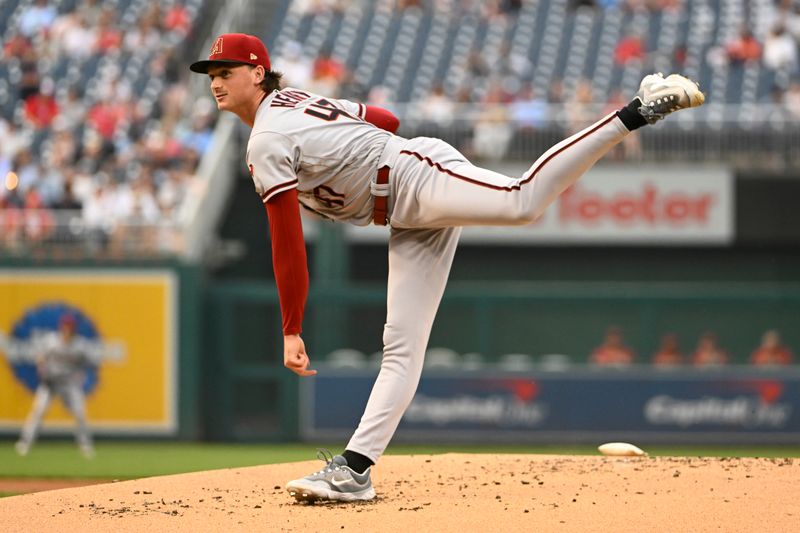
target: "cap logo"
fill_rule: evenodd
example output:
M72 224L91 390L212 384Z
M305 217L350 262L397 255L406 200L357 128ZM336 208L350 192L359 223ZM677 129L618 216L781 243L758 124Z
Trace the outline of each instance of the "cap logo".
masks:
M219 37L214 43L211 50L210 54L211 56L216 55L222 53L223 49L223 38Z
M250 60L257 60L258 58L255 54L251 53L250 54L249 56Z

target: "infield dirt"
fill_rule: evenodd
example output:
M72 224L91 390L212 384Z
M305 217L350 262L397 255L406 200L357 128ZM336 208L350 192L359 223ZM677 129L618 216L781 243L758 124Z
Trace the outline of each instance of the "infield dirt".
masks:
M619 458L592 456L487 455L384 456L372 474L378 497L374 502L355 504L297 504L284 489L285 482L320 468L320 461L209 471L47 491L0 499L0 515L6 531L283 531L434 532L457 531L596 531L601 532L796 531L800 520L800 461L790 459L722 458Z

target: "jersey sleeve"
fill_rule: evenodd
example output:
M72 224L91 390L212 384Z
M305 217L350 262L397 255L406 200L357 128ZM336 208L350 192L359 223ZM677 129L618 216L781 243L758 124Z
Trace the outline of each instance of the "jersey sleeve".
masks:
M345 111L351 115L359 118L363 120L365 119L367 107L365 104L359 103L344 99L333 99L332 102L339 108Z
M364 120L382 129L391 133L396 133L400 123L398 119L394 114L387 110L376 106L366 106Z
M284 335L301 334L302 324L309 283L305 245L296 191L291 190L282 194L275 195L265 206L268 215L273 255L273 268L278 291L282 318L282 327Z
M257 192L265 204L277 194L297 187L298 181L295 169L295 163L300 149L288 136L267 131L258 133L251 137L248 147L247 160L249 170Z

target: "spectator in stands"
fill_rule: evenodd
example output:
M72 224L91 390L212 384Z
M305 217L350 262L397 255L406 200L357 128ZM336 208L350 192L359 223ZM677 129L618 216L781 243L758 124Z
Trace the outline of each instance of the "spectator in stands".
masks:
M716 336L713 332L705 332L700 337L695 351L692 357L692 364L696 367L715 367L727 365L729 362L729 357L725 350L719 347Z
M523 4L523 0L499 0L500 10L504 13L511 14L515 14L519 12L522 8Z
M305 87L309 85L311 81L313 72L313 62L303 54L302 47L299 42L291 40L285 44L283 53L275 59L275 69L283 74L283 81L285 86L294 87Z
M329 11L339 11L343 9L347 3L352 3L352 0L295 0L290 3L290 9L298 12L304 15L311 15L323 13Z
M508 96L499 82L495 82L489 89L478 117L473 127L473 137L471 153L477 158L485 160L498 160L503 158L507 152L510 141L513 134L513 129L509 119Z
M25 120L35 129L45 129L50 127L56 117L59 113L59 107L53 95L54 88L52 79L46 78L42 82L38 91L25 99L24 106Z
M112 51L118 50L122 46L123 40L123 33L116 26L116 15L113 9L109 8L105 8L101 12L98 19L96 40L95 43L95 51L101 54L106 54Z
M6 160L10 166L11 161L15 158L18 152L31 144L30 132L22 129L13 121L0 117L0 139L3 139L0 143L0 160Z
M614 52L614 59L617 64L623 66L635 61L639 62L643 61L646 55L646 50L641 30L631 30L618 42Z
M666 11L679 11L685 8L686 4L686 0L650 0L651 4L651 9L655 10Z
M90 27L95 27L99 25L101 17L103 11L111 9L107 4L111 4L111 2L107 2L103 0L82 0L76 11L80 11L87 21Z
M57 125L54 126L54 131L51 145L47 157L49 166L53 168L62 169L68 169L73 165L77 158L78 150L77 141L68 128L64 127L63 121L59 120Z
M25 194L24 215L24 237L26 242L36 242L44 240L53 232L55 225L55 218L52 212L43 203L40 195L36 189L31 189Z
M157 13L154 15L146 15L139 19L136 26L133 30L127 32L123 40L123 45L126 50L132 53L151 53L157 49L161 43L161 35L158 30L157 19ZM156 17L154 22L153 16Z
M789 365L793 363L793 355L790 349L782 344L780 333L776 330L772 329L765 332L762 338L760 346L751 354L750 361L753 365L764 366Z
M407 9L412 8L420 10L423 8L423 0L397 0L397 7L399 11L403 11Z
M797 43L794 39L785 29L782 23L775 26L770 32L764 41L763 54L763 61L765 66L773 70L779 71L796 72L798 64L798 56Z
M322 49L313 64L311 85L310 90L315 93L331 95L333 97L338 97L339 93L339 84L345 78L346 72L346 68L344 64L331 56L330 50Z
M184 148L195 151L200 156L206 153L213 139L213 130L216 117L216 107L210 99L205 97L197 101L194 108L189 129L179 129L176 137Z
M75 193L73 184L74 182L72 177L75 173L74 170L69 170L70 178L64 180L63 193L59 201L54 204L53 208L57 210L65 210L80 211L82 208L82 203Z
M661 345L657 351L652 357L651 362L654 366L665 367L672 367L684 365L684 357L679 348L679 344L677 335L671 333L663 336L661 341Z
M583 129L592 123L592 117L596 116L598 111L595 106L596 103L592 84L588 79L583 78L579 80L575 88L573 99L567 107L568 126L571 133L575 133Z
M11 161L10 152L5 151L3 144L0 144L0 197L3 197L5 192L9 189L6 180L9 172L11 172ZM8 122L0 115L0 139L5 140L7 133L11 130Z
M480 3L482 17L488 20L500 17L513 16L521 9L522 0L492 0L490 1L485 1Z
M0 243L5 247L12 249L18 248L22 240L23 219L22 202L16 189L4 196L0 195Z
M9 33L3 47L3 51L5 59L18 58L22 58L33 53L33 47L30 39L20 33L15 33L12 28Z
M369 90L363 83L359 81L351 70L347 70L343 79L339 86L339 93L341 98L357 101L367 101Z
M488 65L482 56L480 48L473 48L468 55L466 70L472 84L477 79L482 79L488 77L491 71Z
M139 178L128 185L117 187L117 200L116 225L111 244L115 251L123 251L127 248L139 244L145 244L145 249L149 250L154 248L155 233L152 228L158 223L161 212L155 197L151 175L146 172L142 172Z
M782 104L795 119L800 119L800 82L796 81L792 81L784 94L782 94Z
M499 55L499 66L496 71L502 76L511 76L518 79L529 79L533 72L533 64L527 56L526 50L520 49L513 47L510 40L505 40L502 45Z
M169 169L165 178L158 189L156 200L159 207L163 215L174 212L178 207L181 201L185 196L191 183L192 174L196 165L194 161L188 157L184 157L180 165Z
M184 37L188 34L191 27L191 21L190 16L185 4L182 0L176 0L169 8L164 18L163 25L164 29L175 33L183 37Z
M105 248L114 225L116 216L116 198L113 188L107 185L104 180L96 183L92 192L84 201L82 207L82 217L86 229L87 237L90 247L97 249Z
M97 50L97 30L91 27L83 13L77 12L70 12L60 17L54 26L53 37L53 43L58 53L62 53L68 57L80 60L85 60L91 56Z
M547 102L550 104L562 104L565 102L564 95L564 88L563 81L559 79L554 79L550 84L548 88L547 97Z
M545 100L536 94L535 88L531 82L526 82L522 86L510 107L512 119L520 130L532 130L537 129L543 126L547 118L547 104Z
M800 4L795 0L775 0L774 3L776 4L770 18L768 20L768 24L772 27L779 25L783 25L792 37L800 41Z
M22 13L19 20L19 27L21 34L31 39L42 32L47 32L55 21L57 16L56 8L49 3L48 0L36 0L33 4L27 7Z
M455 117L455 104L451 98L446 94L443 83L438 80L420 104L420 118L425 124L436 125L446 127L450 125Z
M58 121L65 130L73 130L79 127L85 122L87 110L83 96L77 86L71 84L67 89L63 99L60 103L60 112Z
M594 9L598 7L597 0L569 0L569 9L576 10L582 8L590 8Z
M684 68L686 63L689 51L688 49L688 45L686 41L682 41L677 45L676 45L672 54L672 59L674 64L677 68L678 71Z
M375 85L369 90L366 103L369 105L374 105L386 108L390 108L390 92L384 85Z
M108 91L89 111L87 115L87 123L106 140L112 140L117 130L118 126L126 116L126 108L117 101L111 91Z
M34 159L29 147L25 147L17 152L12 162L12 168L16 173L18 177L18 184L17 188L20 194L24 196L29 190L35 187L39 178L39 169Z
M40 164L39 173L39 179L35 189L39 194L39 198L40 202L43 207L50 207L56 204L63 197L64 191L64 172L62 167L53 164L52 152L44 157L44 163Z
M593 350L589 359L590 364L597 366L623 367L631 365L635 359L635 355L633 351L624 344L622 332L618 327L612 326L607 330L602 344Z
M17 94L20 101L24 102L31 96L39 92L41 81L38 70L38 57L34 51L30 49L20 61L21 78L18 84Z
M743 27L738 37L727 44L725 48L728 59L733 65L739 65L754 61L758 61L761 57L762 51L762 47L749 28Z

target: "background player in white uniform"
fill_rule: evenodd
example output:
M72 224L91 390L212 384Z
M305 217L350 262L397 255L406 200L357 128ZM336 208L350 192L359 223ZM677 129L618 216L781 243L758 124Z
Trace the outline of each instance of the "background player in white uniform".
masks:
M256 189L267 207L272 241L273 263L283 319L285 366L301 376L314 375L300 332L309 280L298 205L325 217L361 225L373 223L391 226L386 324L383 337L384 353L381 369L359 425L342 455L329 458L325 469L287 484L288 491L298 499L363 500L375 498L369 470L386 448L419 383L427 342L449 273L460 230L463 225L518 225L533 222L554 199L635 128L654 122L673 111L703 104L704 96L693 82L680 76L647 75L632 103L549 149L518 179L473 166L463 155L442 140L430 138L405 139L393 134L399 122L386 110L317 95L298 89L279 89L280 74L271 72L267 49L257 37L240 34L225 34L216 39L208 60L192 63L191 70L209 75L211 90L220 109L232 112L252 128L247 150L247 161Z
M87 425L84 393L83 388L86 376L85 372L87 367L95 358L95 344L83 337L76 334L76 318L70 314L66 314L61 317L58 330L45 333L35 340L36 362L39 384L35 392L33 404L15 448L20 455L27 455L35 440L43 418L54 396L58 395L66 408L72 413L76 420L76 440L82 453L87 457L92 457L94 453L92 438Z

